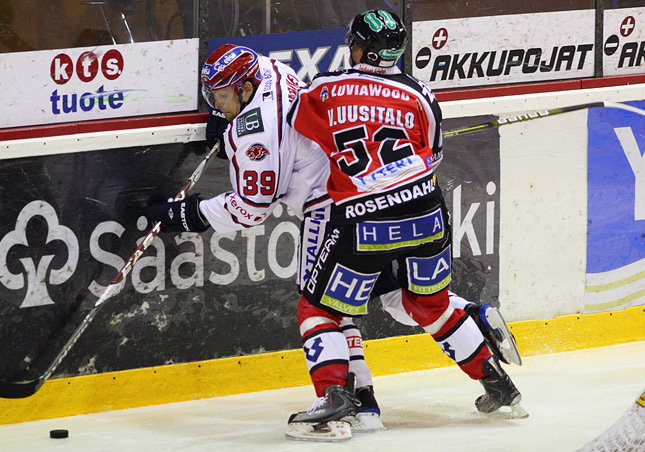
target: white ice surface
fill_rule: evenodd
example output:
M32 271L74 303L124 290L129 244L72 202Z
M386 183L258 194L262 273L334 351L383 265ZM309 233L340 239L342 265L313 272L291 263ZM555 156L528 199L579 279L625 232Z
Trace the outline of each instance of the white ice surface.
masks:
M312 387L286 389L134 409L0 426L0 452L77 452L112 451L120 452L285 451L351 451L532 452L572 452L599 434L616 421L632 404L645 387L645 341L615 346L525 358L523 367L505 366L523 395L522 405L531 414L527 420L501 419L478 413L472 401L482 393L481 385L467 378L457 367L414 372L375 378L375 388L387 432L357 435L348 442L334 444L294 442L284 439L284 428L290 413L307 408L314 400ZM68 429L71 435L66 439L49 439L50 429Z

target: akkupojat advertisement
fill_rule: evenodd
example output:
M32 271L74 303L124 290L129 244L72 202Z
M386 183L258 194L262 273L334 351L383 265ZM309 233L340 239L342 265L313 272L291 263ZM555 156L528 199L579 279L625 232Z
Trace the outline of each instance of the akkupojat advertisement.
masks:
M588 110L588 212L586 283L585 292L585 312L601 312L645 304L645 118L633 112L619 109L605 108ZM645 113L645 101L627 102Z
M0 203L4 209L0 225L0 341L3 345L0 374L2 380L30 380L41 374L99 298L151 227L145 216L151 203L173 197L204 157L204 141L162 144L0 160ZM159 233L114 295L108 299L57 370L55 376L77 375L298 348L302 345L298 330L296 276L299 219L281 204L262 225L225 235L210 230L204 233ZM445 142L445 157L437 172L452 214L454 263L451 290L474 301L497 304L499 265L499 140L495 129L471 136L451 138ZM366 339L423 332L419 329L398 324L382 310L379 300L371 300L367 317L358 321ZM207 198L230 189L228 160L215 159L207 168L193 191ZM446 120L444 126L449 130L492 119L479 117L466 120Z
M412 59L413 75L429 83L432 89L448 89L452 88L589 77L594 76L595 9L584 10L425 21L413 22Z
M639 8L608 9L604 10L603 32L604 38L603 45L603 75L610 76L645 74L645 7Z
M0 115L0 128L57 123L196 110L198 90L198 39L188 39L105 46L0 54L0 103L8 114Z

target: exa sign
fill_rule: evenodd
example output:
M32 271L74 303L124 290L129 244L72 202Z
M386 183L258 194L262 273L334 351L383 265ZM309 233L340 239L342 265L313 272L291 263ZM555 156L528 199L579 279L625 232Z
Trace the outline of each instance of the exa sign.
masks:
M349 67L349 50L344 41L345 28L332 29L296 32L214 39L209 40L209 52L212 52L220 46L229 43L248 47L260 54L267 56L290 66L295 70L299 78L306 82L310 82L317 73L342 69Z

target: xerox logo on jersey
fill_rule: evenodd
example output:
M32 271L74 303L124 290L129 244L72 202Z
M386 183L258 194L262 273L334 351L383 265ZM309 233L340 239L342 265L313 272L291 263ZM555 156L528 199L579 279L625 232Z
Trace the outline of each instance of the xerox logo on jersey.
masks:
M74 62L70 56L64 53L56 55L52 61L50 67L50 73L54 82L60 85L65 84L70 81L75 73L80 81L87 83L95 79L100 70L104 77L109 80L115 80L123 73L124 60L122 55L117 49L110 49L102 56L90 51L83 52Z
M259 223L268 215L265 213L258 215L246 209L249 207L245 204L243 198L238 201L238 197L234 194L230 194L227 198L227 203L226 208L238 218L244 220L244 224Z
M259 161L264 159L269 154L269 150L265 146L261 144L255 144L249 148L245 153L250 160L255 161Z

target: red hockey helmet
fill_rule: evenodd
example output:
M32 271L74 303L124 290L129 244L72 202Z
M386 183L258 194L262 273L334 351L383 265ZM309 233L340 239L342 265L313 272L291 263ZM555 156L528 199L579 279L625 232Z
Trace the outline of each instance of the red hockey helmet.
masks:
M259 70L258 55L252 50L246 47L229 44L224 44L211 53L204 65L201 73L202 93L207 102L214 108L214 101L212 91L232 86L238 95L242 95L242 86L244 82L248 80L255 86L261 81L261 76Z

